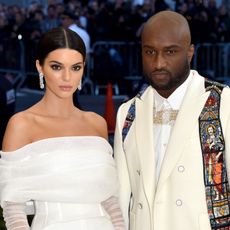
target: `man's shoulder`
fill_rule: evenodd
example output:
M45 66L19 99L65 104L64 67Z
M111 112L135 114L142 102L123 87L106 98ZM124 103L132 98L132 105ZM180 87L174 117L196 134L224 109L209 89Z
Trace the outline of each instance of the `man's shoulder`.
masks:
M120 109L122 109L126 110L134 103L135 103L136 100L143 100L143 95L152 87L146 84L144 84L136 95L131 98L129 98L122 103L120 107Z
M76 32L80 33L85 36L90 37L89 33L86 31L88 30L86 30L81 27L77 25L76 26L75 28Z
M119 110L127 110L136 99L136 97L131 97L133 98L130 98L122 102L119 108Z
M206 90L213 89L211 88L216 88L222 91L224 88L229 88L229 86L227 84L221 83L217 81L208 79L209 78L205 78L205 86Z

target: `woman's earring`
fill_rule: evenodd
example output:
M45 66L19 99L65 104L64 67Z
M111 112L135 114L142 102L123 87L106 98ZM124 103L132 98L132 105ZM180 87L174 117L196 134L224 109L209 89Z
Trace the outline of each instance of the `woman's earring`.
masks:
M82 88L82 82L81 79L77 88L79 90L83 89Z
M44 76L40 71L39 76L40 89L44 89Z

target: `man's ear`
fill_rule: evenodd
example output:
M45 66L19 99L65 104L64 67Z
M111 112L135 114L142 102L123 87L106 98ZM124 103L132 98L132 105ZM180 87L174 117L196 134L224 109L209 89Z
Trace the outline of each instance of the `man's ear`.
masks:
M191 62L192 58L193 58L194 52L195 49L193 44L191 44L188 50L188 53L187 54L189 62Z

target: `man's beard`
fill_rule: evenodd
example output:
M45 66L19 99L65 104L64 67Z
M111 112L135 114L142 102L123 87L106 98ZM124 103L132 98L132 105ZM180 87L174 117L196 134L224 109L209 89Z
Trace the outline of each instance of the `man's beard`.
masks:
M143 69L143 74L145 79L154 89L159 90L168 90L176 88L182 84L187 78L189 74L190 70L190 63L187 61L186 61L183 66L184 67L180 68L178 72L174 74L177 77L173 77L171 73L167 70L164 69L158 70L157 71L158 72L162 71L163 72L167 73L170 77L168 83L164 85L160 85L155 83L152 79L155 76L152 76L156 71L153 72L149 74L147 74Z

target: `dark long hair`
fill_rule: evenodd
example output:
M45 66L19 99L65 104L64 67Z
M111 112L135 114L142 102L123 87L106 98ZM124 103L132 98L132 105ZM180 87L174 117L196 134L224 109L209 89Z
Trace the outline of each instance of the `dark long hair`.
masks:
M43 65L45 59L49 53L57 49L64 48L74 49L75 50L81 53L83 57L83 61L85 61L86 55L86 49L83 41L79 35L75 32L69 29L66 29L62 27L58 27L50 30L43 34L38 44L37 57L40 63L40 65Z

